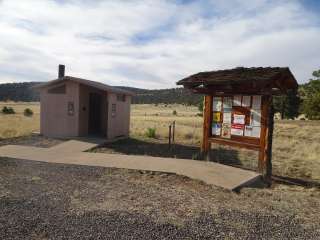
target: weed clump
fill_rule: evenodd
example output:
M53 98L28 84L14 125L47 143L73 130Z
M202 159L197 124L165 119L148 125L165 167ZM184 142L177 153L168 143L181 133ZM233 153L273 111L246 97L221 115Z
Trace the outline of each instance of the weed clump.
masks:
M28 117L31 117L33 115L33 111L29 108L26 108L24 111L24 115Z
M152 138L156 138L156 128L148 128L145 134L147 136L145 137Z
M4 106L2 110L2 113L5 114L15 114L15 112L13 108L11 107Z

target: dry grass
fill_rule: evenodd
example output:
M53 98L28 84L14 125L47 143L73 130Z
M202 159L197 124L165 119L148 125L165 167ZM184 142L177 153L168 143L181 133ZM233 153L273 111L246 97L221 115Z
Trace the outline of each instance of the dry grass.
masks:
M15 110L16 114L7 115L0 113L0 138L9 138L27 135L35 131L39 131L40 125L39 120L39 116L40 108L39 103L34 103L12 102L0 102L0 111L5 106L11 107ZM26 108L30 108L33 112L33 116L29 117L24 116L23 112Z
M274 173L279 175L320 181L320 121L276 121L274 133L273 152L273 159ZM202 117L197 116L198 111L196 107L177 105L133 105L132 110L131 130L133 136L143 137L146 127L156 127L159 138L167 138L168 134L168 126L172 121L176 120L176 137L178 143L196 144L200 142L202 131ZM236 149L216 145L212 147L216 149L214 159L221 162L229 162L234 163L239 162L240 164L250 168L255 168L257 161L257 153L253 151ZM171 113L176 110L178 114L176 116Z
M197 107L191 106L187 106L175 104L169 105L161 104L157 105L151 104L144 104L140 105L132 105L131 124L130 128L131 130L131 135L136 136L144 136L147 128L156 128L156 133L158 138L168 138L168 126L174 121L176 121L176 138L179 142L186 143L199 143L201 138L202 117L197 116L198 111ZM177 115L173 114L174 109L177 113Z
M273 159L274 173L279 175L320 181L320 121L276 121L274 134ZM168 126L172 121L176 121L176 142L180 144L199 145L202 133L202 117L197 116L198 110L196 107L180 105L148 104L142 105L132 105L131 124L131 136L139 138L144 137L147 127L156 128L156 133L159 141L165 143L168 135ZM17 114L9 115L0 114L0 138L7 138L30 134L33 131L39 131L39 103L14 103L12 102L6 103L1 102L0 107L9 106L14 108ZM235 149L219 146L213 146L216 149L214 157L216 161L224 162L227 158L227 162L236 163L240 163L245 166L255 167L257 155L255 152L251 151ZM33 117L24 117L23 112L27 107L32 109L34 113ZM177 115L172 114L175 109L177 111Z

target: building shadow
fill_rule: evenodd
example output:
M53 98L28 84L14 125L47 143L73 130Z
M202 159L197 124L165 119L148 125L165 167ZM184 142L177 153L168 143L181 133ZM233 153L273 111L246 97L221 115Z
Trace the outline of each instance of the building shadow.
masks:
M200 153L200 149L198 146L182 144L172 144L171 148L167 143L160 140L154 139L144 139L129 138L125 139L122 139L111 143L107 143L101 146L94 150L98 152L109 152L125 154L130 155L144 155L156 157L187 159L197 160L204 161L204 156ZM211 161L229 165L237 165L241 166L241 163L238 157L238 151L231 149L226 150L224 149L211 149L210 155L212 156Z

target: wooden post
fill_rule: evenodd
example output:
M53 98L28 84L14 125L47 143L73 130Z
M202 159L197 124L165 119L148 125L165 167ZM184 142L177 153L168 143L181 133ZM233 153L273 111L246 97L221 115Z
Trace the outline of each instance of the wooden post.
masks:
M175 121L173 121L173 125L172 134L172 142L175 143Z
M212 112L212 101L213 97L210 95L206 95L204 98L203 120L203 135L201 147L201 152L203 153L206 160L210 160L209 152L210 150L210 144L209 139L210 135Z
M271 103L269 109L268 129L268 131L267 147L266 154L266 170L265 177L268 182L271 183L272 171L272 146L273 138L274 120L274 111L272 101L272 96L271 99Z
M264 96L263 99L262 103L261 120L261 127L260 146L259 157L258 168L259 172L263 174L263 175L266 180L270 180L271 179L272 171L272 162L271 164L272 156L272 147L273 125L273 118L274 116L272 102L272 96Z
M169 126L169 148L171 148L171 123Z

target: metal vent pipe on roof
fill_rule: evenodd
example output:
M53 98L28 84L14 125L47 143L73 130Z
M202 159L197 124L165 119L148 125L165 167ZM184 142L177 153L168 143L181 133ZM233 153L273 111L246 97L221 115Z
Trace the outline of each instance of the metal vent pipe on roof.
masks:
M65 65L63 65L59 64L58 73L58 78L63 78L65 75Z

